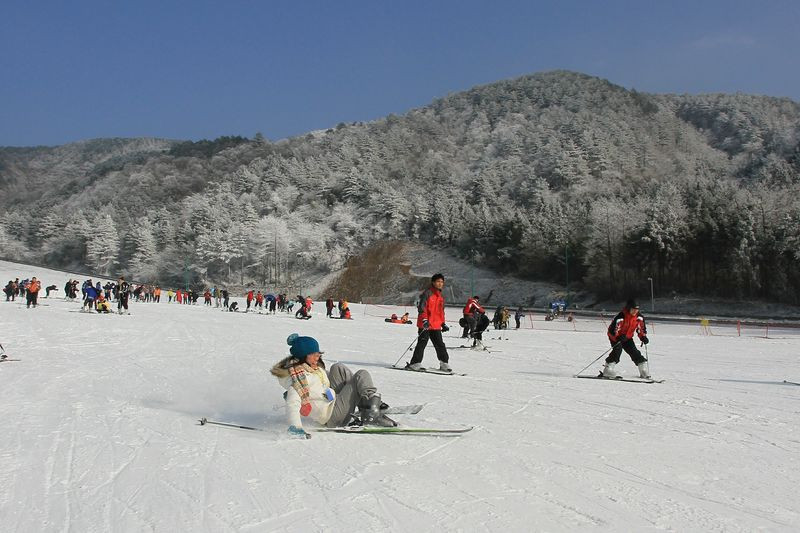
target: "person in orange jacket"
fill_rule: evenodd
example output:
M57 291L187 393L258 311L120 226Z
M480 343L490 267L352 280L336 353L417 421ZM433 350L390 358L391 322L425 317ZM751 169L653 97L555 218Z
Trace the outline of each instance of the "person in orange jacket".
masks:
M385 322L394 323L402 323L401 321L396 314L392 314L389 318L384 319Z
M390 318L385 319L385 322L388 322L398 324L410 324L413 322L409 319L409 315L410 314L406 313L399 318L396 314L392 314Z
M32 304L35 308L38 303L38 294L41 287L41 282L34 276L31 280L27 292L27 308L30 308Z

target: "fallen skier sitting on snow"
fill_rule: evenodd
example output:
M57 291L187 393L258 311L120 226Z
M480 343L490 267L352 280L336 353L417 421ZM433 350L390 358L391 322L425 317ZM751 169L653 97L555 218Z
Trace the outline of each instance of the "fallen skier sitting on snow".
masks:
M102 293L100 293L97 298L95 302L95 308L98 313L110 313L111 311L110 305L108 301L107 301Z
M400 324L412 324L412 321L408 317L408 313L406 313L399 318L396 314L392 314L390 318L383 319L386 322Z
M288 336L287 343L291 346L290 355L273 366L271 372L285 389L286 410L290 434L303 437L307 435L302 424L302 419L308 417L320 424L329 427L340 427L355 423L359 424L392 427L398 424L381 412L383 404L369 372L363 369L353 373L342 363L335 363L327 372L318 343L314 338L300 336L296 333Z

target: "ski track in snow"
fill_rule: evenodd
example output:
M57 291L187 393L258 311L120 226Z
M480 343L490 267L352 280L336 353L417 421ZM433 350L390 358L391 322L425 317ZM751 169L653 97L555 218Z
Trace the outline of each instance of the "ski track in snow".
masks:
M571 375L608 348L603 321L580 321L576 332L570 324L535 322L536 328L485 335L493 353L452 349L451 365L468 376L430 376L388 370L417 333L384 322L354 303L354 321L326 320L323 305L316 304L312 321L300 321L284 314L224 313L213 307L131 303L131 316L79 313L80 303L53 298L37 309L0 301L0 341L10 355L23 361L0 365L4 435L0 442L0 523L3 531L423 531L642 530L709 531L800 531L800 500L795 498L799 448L800 389L782 382L800 380L800 336L784 335L779 339L699 335L699 325L654 323L649 350L652 372L665 383L641 384L573 379ZM280 389L268 369L288 352L285 339L292 331L317 337L329 364L338 360L369 371L389 405L427 404L418 415L395 415L400 424L422 427L476 426L472 432L458 436L316 434L308 441L288 437ZM198 425L201 417L265 428L264 432ZM24 272L61 286L69 276L39 268ZM0 270L8 279L23 273L16 266L0 261ZM628 376L637 371L624 353L619 366ZM434 350L428 347L423 364L436 364ZM460 316L460 309L447 309L451 324ZM584 372L598 372L602 359Z

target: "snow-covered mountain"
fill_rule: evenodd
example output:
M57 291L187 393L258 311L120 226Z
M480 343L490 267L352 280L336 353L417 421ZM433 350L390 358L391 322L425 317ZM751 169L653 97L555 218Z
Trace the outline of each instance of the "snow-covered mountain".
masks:
M428 106L368 123L341 124L328 130L276 142L232 136L194 143L145 139L99 140L52 148L0 148L0 253L8 258L118 273L163 283L192 282L303 282L321 272L335 271L366 247L388 239L423 243L493 271L540 282L577 283L602 297L624 298L628 293L646 293L652 277L656 291L768 299L797 304L800 300L800 207L800 106L792 100L748 95L663 95L642 93L575 72L552 71L494 83L437 99Z

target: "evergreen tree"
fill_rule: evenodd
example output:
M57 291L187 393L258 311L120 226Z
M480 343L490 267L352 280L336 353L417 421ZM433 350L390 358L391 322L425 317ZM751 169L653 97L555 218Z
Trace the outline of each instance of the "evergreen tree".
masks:
M135 226L130 236L132 243L133 252L128 263L128 273L135 279L139 281L150 282L154 282L158 280L158 273L156 269L157 247L154 235L154 227L148 219L144 218Z
M98 214L93 220L93 226L84 228L86 241L86 255L87 265L100 274L111 275L118 255L120 242L115 222L108 212Z

